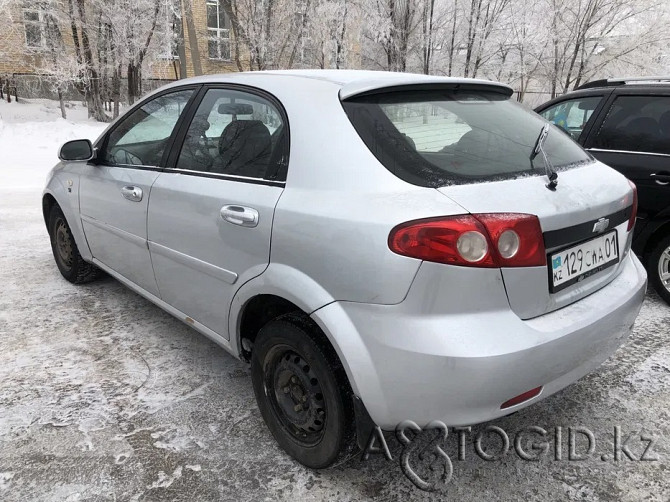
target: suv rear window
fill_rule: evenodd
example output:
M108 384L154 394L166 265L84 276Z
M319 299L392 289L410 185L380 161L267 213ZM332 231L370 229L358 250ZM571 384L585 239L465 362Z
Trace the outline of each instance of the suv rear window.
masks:
M506 96L495 92L446 90L415 91L407 90L353 97L343 102L343 106L354 127L368 148L387 169L403 180L419 186L432 187L516 178L520 176L546 173L541 154L530 161L538 137L546 122L539 116L526 110ZM592 157L558 128L553 126L545 142L545 151L554 169L561 170L592 161Z

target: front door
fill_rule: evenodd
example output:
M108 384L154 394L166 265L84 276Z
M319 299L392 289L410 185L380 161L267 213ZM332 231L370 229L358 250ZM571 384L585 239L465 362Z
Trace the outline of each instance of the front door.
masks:
M146 222L150 189L160 173L160 165L176 124L194 92L193 88L166 93L149 100L120 121L108 134L100 144L96 165L91 165L80 180L80 210L84 232L94 258L152 294L158 295L148 248Z
M274 210L283 190L283 175L288 151L285 115L273 98L250 91L212 88L202 92L201 101L188 127L180 136L180 147L171 158L168 168L160 174L152 189L148 215L148 238L155 275L162 299L193 319L225 338L229 338L227 324L230 304L237 289L248 280L261 274L269 264L271 232Z

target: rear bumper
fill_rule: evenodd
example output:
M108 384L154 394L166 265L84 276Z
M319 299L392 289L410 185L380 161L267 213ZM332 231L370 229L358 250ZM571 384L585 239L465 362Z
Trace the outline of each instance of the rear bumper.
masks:
M474 305L458 294L464 284L452 275L448 285L434 269L435 264L423 263L406 300L396 306L335 302L313 313L313 317L336 343L356 394L361 397L372 419L383 428L391 429L404 420L413 420L421 426L438 419L449 425L467 425L490 420L518 410L563 388L596 368L621 345L629 333L644 299L647 281L644 269L638 259L630 252L618 277L599 291L569 306L542 316L523 321L510 310L508 303L489 299L504 297L502 281L490 273L481 275L481 281L473 279L472 270L467 272L467 296L472 297L473 288L480 290L482 301ZM501 411L501 403L537 386L544 386L540 396Z

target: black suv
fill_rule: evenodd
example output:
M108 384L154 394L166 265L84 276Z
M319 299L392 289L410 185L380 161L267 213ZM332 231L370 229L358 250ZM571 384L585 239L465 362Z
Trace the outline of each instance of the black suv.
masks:
M670 77L664 78L634 78L599 80L586 83L574 91L556 98L537 107L535 111L567 132L597 159L619 171L637 185L639 201L638 217L634 234L633 249L641 258L647 269L651 283L664 300L670 304Z

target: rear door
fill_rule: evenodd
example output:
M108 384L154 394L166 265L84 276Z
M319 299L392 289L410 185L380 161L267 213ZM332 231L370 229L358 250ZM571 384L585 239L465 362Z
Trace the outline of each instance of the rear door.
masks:
M288 156L288 124L280 104L273 97L252 89L209 87L201 90L198 106L194 107L183 127L168 165L153 185L148 213L148 238L153 266L161 298L185 314L223 337L228 338L227 324L230 304L236 290L248 280L262 273L269 264L271 231L275 207L283 190Z
M194 92L194 87L166 92L148 99L116 124L102 141L96 164L91 166L80 178L80 212L84 231L93 257L152 294L158 295L147 244L147 209L151 187L159 174L163 157L167 150L176 125Z
M621 89L607 102L607 110L603 120L591 133L586 143L587 150L604 163L618 170L638 186L639 206L638 216L641 220L652 219L661 211L667 208L670 197L670 93L663 94L658 91L653 94L645 93L631 89Z

